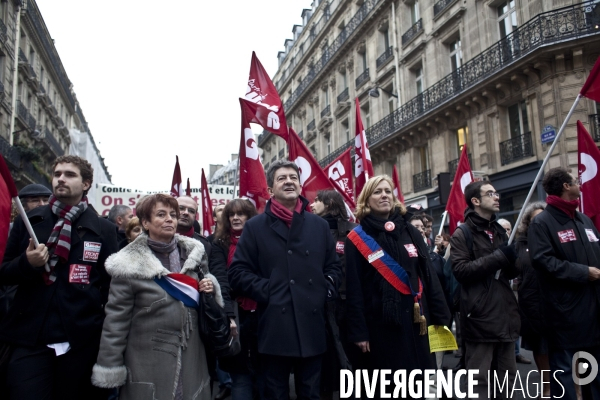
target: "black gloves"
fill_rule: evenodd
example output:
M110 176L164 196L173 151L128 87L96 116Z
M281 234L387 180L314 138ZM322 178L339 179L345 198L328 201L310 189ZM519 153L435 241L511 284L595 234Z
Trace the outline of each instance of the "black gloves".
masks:
M515 243L513 243L509 245L508 244L504 244L499 247L499 250L501 250L505 256L509 261L513 265L518 257L516 250Z

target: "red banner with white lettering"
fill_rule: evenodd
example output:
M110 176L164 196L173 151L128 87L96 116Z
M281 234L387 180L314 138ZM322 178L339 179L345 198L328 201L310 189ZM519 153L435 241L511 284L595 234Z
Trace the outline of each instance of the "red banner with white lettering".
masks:
M205 175L204 169L202 167L201 184L201 197L202 205L201 203L202 217L202 232L203 236L208 237L212 232L212 228L215 224L213 217L213 213L212 204Z
M367 142L365 130L361 119L360 110L360 104L358 98L355 99L356 117L355 155L355 173L356 199L358 197L368 179L374 176L373 168Z
M581 202L581 211L591 219L598 230L600 231L600 193L600 176L598 173L598 167L600 164L600 151L597 147L594 141L581 122L577 120L578 148L578 162L579 176L581 184L580 188L581 192L580 198Z
M245 99L258 105L266 112L259 112L250 122L260 124L264 129L281 137L287 142L288 138L288 129L282 102L275 86L253 51L248 83L245 96Z
M397 199L403 204L405 202L401 188L398 171L397 170L396 165L393 166L392 179L393 183L395 187L393 192Z
M0 260L3 259L7 244L8 239L11 214L12 200L13 197L18 197L18 192L10 172L1 154L0 156Z
M334 181L343 192L354 202L354 187L352 175L352 167L351 150L350 148L345 151L337 158L334 161L324 168L324 171L330 179Z
M170 195L176 198L183 195L182 179L179 162L178 157L177 155L176 157L176 162L173 175L171 187L170 191Z
M250 122L256 117L257 113L264 112L265 108L256 104L240 98L241 114L241 135L239 155L239 177L240 197L249 199L255 206L260 214L263 212L267 201L270 197L267 190L267 186L265 174L260 158L258 146L255 140L254 135L250 127Z
M464 222L464 213L467 206L464 196L464 190L466 186L474 180L467 152L467 145L464 144L459 161L456 172L450 192L446 208L449 214L449 232L451 236L460 223Z

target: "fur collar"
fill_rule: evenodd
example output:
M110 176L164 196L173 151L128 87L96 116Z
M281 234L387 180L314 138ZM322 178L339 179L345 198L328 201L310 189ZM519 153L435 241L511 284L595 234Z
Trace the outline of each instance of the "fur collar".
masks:
M117 253L110 256L105 263L105 267L107 271L112 277L119 278L148 279L153 279L154 277L167 275L170 271L163 267L160 261L152 252L147 243L148 236L145 234L140 234L134 241ZM187 258L181 270L181 273L201 271L205 277L208 273L208 269L205 250L203 245L199 241L177 234L175 236L178 241L178 246L187 253Z

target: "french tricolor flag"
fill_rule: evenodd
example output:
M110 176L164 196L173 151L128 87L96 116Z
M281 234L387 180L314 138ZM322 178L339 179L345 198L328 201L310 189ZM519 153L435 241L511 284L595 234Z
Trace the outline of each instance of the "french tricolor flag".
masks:
M182 302L185 306L193 308L198 308L200 299L199 286L198 281L192 277L184 274L176 273L171 273L165 276L154 278L155 282L172 297Z

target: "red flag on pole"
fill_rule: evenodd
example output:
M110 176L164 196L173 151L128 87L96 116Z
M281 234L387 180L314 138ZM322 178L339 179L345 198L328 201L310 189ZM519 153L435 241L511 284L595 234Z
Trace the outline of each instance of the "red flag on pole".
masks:
M260 124L264 129L281 137L287 142L288 138L288 129L282 102L275 86L262 65L256 56L254 51L252 57L249 78L246 92L245 99L260 106L265 111L257 113L255 117L250 122Z
M213 213L212 204L204 171L202 167L201 185L202 217L202 232L203 236L208 237L212 232L212 228L214 225Z
M596 101L596 102L600 102L600 56L596 61L588 77L581 90L580 94L583 96Z
M239 155L239 183L240 197L247 198L252 201L260 214L263 211L267 201L270 197L267 190L267 186L265 174L260 158L258 147L249 124L255 117L257 113L263 112L266 108L240 98L242 121L241 137Z
M191 196L191 190L190 181L188 177L187 180L187 186L185 191L186 195L187 196Z
M350 152L350 148L345 151L337 158L323 169L330 180L331 178L344 193L354 202L354 188L352 176L352 161Z
M170 191L170 195L176 198L183 195L182 179L178 158L178 156L176 156L176 162L173 175L171 188Z
M598 230L600 230L600 201L597 200L600 198L600 176L598 173L598 167L600 164L600 151L595 144L594 141L581 122L577 120L578 148L578 167L581 184L580 191L581 189L581 211L591 219Z
M0 154L0 261L2 260L5 252L9 233L10 219L11 215L12 197L18 197L18 192L7 165L6 164L3 157Z
M397 170L396 165L393 166L392 179L393 183L395 187L393 192L397 199L403 204L405 202L401 188L398 171Z
M364 127L362 123L360 112L360 104L358 98L355 99L356 117L355 155L356 199L358 197L368 179L374 175L373 168L366 138L366 135Z
M464 196L464 190L466 186L474 180L467 153L467 145L465 144L462 150L457 169L450 192L446 208L450 218L449 223L449 231L451 236L460 223L464 221L464 212L467 206Z

